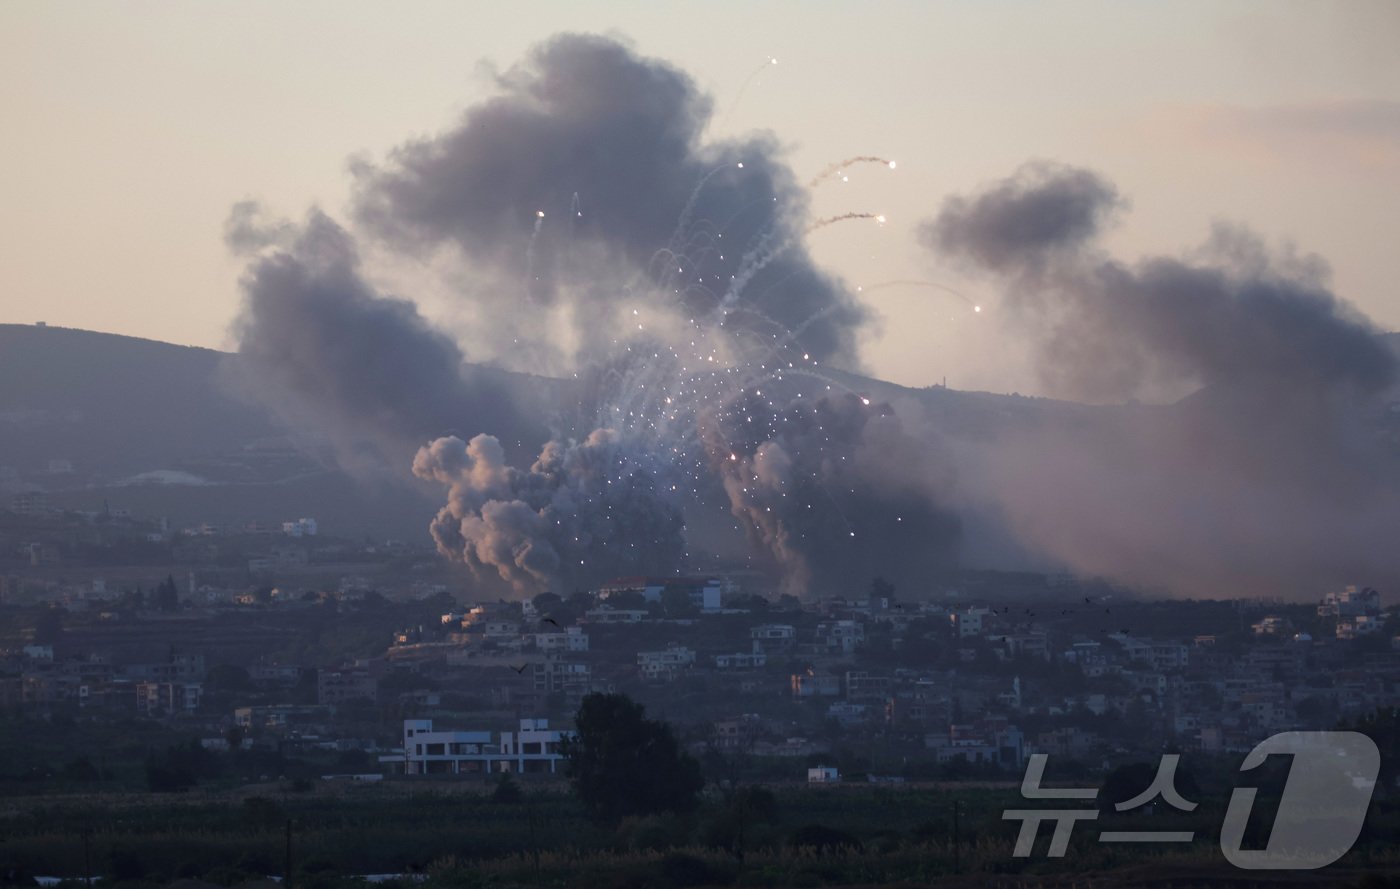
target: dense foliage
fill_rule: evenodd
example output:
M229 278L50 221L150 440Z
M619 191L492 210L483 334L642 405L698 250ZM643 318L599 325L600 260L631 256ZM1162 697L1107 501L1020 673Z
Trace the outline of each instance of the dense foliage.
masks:
M704 781L698 761L681 750L669 724L645 718L645 707L620 694L594 694L584 697L576 717L577 735L565 744L569 773L579 799L596 820L613 823L627 816L667 812L686 812L695 809Z

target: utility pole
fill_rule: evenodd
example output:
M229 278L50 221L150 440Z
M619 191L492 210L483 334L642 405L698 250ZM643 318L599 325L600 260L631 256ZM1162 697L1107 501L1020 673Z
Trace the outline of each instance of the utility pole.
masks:
M90 852L90 840L92 829L90 825L84 827L83 834L84 869L86 886L90 888L92 884L91 859Z
M292 871L293 860L292 847L292 821L289 817L286 822L285 831L285 846L284 875L283 886L287 889L291 889L293 880Z

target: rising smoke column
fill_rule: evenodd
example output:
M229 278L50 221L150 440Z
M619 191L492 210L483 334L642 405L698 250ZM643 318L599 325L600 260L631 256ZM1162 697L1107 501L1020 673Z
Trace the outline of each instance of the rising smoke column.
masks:
M1381 583L1398 578L1389 531L1400 518L1400 468L1383 435L1385 404L1397 375L1396 358L1372 326L1327 289L1325 264L1313 257L1273 252L1243 229L1218 226L1206 246L1185 257L1151 257L1129 264L1107 255L1093 240L1122 203L1112 185L1090 171L1035 164L969 198L952 199L920 231L927 246L997 277L1005 285L1004 311L1030 340L1041 377L1055 394L1098 402L1143 398L1175 403L1098 414L1074 423L1048 423L968 452L963 468L969 484L998 504L1011 530L1034 547L1078 570L1196 595L1309 594L1336 582Z
M286 416L310 416L350 438L369 437L384 453L416 452L414 474L448 489L448 502L431 525L440 550L484 577L527 591L588 585L620 573L668 573L685 567L680 508L723 500L791 590L850 590L879 574L913 583L953 557L959 523L937 503L947 463L904 431L890 411L836 396L816 403L768 382L780 367L814 380L827 365L852 366L865 311L844 287L817 269L802 242L808 231L848 219L884 219L857 211L812 222L802 188L768 135L712 144L701 140L712 106L685 74L605 38L565 34L546 42L497 80L498 95L469 109L456 126L437 136L404 144L381 163L357 162L354 217L365 256L384 258L401 251L442 277L470 325L450 337L424 320L411 303L386 297L367 284L352 237L318 213L304 228L266 220L252 203L236 206L226 229L231 248L251 256L239 350L289 399ZM515 367L570 371L560 414L520 406L508 375L464 367L461 343ZM737 425L734 407L761 400L769 414L766 433ZM531 467L520 468L525 446L548 439ZM717 460L720 441L732 442L733 461ZM551 415L549 436L531 418ZM747 491L741 468L758 479Z
M497 80L501 94L469 109L458 124L441 135L404 144L381 166L361 165L357 216L369 228L395 246L427 253L452 245L475 271L492 271L504 285L481 296L488 304L481 316L534 320L511 328L511 337L540 336L545 312L565 309L585 360L614 345L631 309L640 304L701 324L723 304L742 298L748 311L730 313L724 324L734 334L767 337L805 324L799 346L820 360L852 364L856 361L855 333L867 314L850 293L815 267L800 238L806 212L806 196L770 137L706 144L701 139L713 105L684 73L659 61L640 57L613 39L568 33L548 40ZM732 294L732 281L746 281L743 294Z
M854 364L856 332L867 316L851 294L816 268L801 241L809 226L805 193L769 136L709 145L701 140L712 106L685 74L603 37L564 35L544 43L498 80L500 95L468 110L457 126L438 136L401 146L383 165L361 167L356 215L364 226L391 245L422 254L452 253L502 284L484 294L483 318L504 317L498 341L549 338L547 318L565 314L579 351L579 425L620 454L620 465L646 473L637 493L655 493L653 465L671 465L678 489L703 498L718 478L700 438L699 418L741 396L742 381L782 364ZM434 527L442 548L519 586L558 582L576 563L608 564L597 554L560 555L561 547L574 546L568 529L546 540L548 525L505 503L523 502L537 516L546 504L502 492L462 494L455 484L450 504ZM908 501L910 489L819 464L821 443L802 441L795 418L788 444L819 471L817 487L839 474L842 502L861 520L884 498L916 522L922 510ZM775 557L793 589L812 576L813 549L838 526L847 542L851 525L829 493L812 499L814 514L785 521L798 532L793 557ZM605 501L585 498L574 507L580 517ZM641 506L642 515L665 514L664 500ZM855 460L860 440L840 443ZM520 476L516 487L539 490ZM451 475L420 471L442 482Z
M483 578L497 577L523 593L547 589L569 591L571 584L595 584L619 575L671 573L684 563L683 521L679 510L660 491L665 467L653 465L612 432L598 429L580 443L549 442L527 472L509 466L497 439L480 434L467 443L456 437L440 438L420 450L414 462L414 474L449 487L448 501L432 523L432 534L443 554L466 565Z
M1220 226L1196 259L1152 257L1130 266L1096 250L1093 241L1122 202L1113 186L1092 171L1034 163L972 198L954 198L919 230L925 245L998 276L1007 283L1011 310L1032 323L1044 379L1055 395L1107 402L1150 395L1160 388L1246 382L1260 388L1347 385L1368 392L1380 391L1395 381L1396 361L1371 325L1344 306L1325 286L1326 268L1316 257L1271 256L1258 240L1243 230Z
M938 505L952 486L951 471L934 442L909 436L890 407L850 393L786 400L756 388L726 410L708 413L703 421L703 438L713 471L721 478L733 514L752 541L781 573L785 591L847 593L865 588L873 577L880 576L915 590L955 562L961 527L956 515Z
M245 301L233 329L240 347L237 368L243 387L274 407L290 427L328 432L344 464L351 468L382 467L384 459L405 466L423 439L458 427L489 428L511 436L512 446L534 445L545 437L538 423L527 418L529 395L503 373L468 365L455 343L425 320L411 302L379 294L361 275L359 253L352 237L325 214L312 210L302 227L280 222L259 227L252 224L257 208L245 203L234 209L228 228L231 243L246 253L255 249L241 283Z

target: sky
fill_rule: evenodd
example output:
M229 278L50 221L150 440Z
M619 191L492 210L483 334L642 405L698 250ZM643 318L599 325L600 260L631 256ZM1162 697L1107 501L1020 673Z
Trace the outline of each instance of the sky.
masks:
M948 198L1005 178L1030 159L1094 169L1126 200L1103 244L1117 256L1182 255L1203 243L1218 220L1245 224L1276 246L1291 244L1328 260L1333 290L1385 330L1400 329L1400 250L1400 6L1393 3L604 3L31 3L10 1L0 13L0 323L38 321L215 348L232 348L242 263L226 247L221 234L232 204L249 198L293 218L315 205L336 218L348 217L353 159L382 160L395 146L442 131L496 90L493 78L557 31L613 34L687 72L716 103L710 136L770 130L803 180L842 159L866 154L896 160L897 169L860 164L811 192L813 216L879 212L886 223L830 226L808 234L808 247L822 266L865 295L878 317L860 348L866 370L895 382L1030 393L1040 384L997 314L1001 293L920 247L915 232ZM431 318L451 319L452 293L398 291ZM976 314L938 288L891 282L933 281L969 295L986 309Z

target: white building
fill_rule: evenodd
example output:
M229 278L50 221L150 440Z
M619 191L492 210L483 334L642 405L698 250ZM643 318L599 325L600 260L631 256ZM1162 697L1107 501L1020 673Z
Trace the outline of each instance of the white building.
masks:
M637 661L642 677L648 680L672 680L681 672L690 668L695 663L696 655L695 651L680 645L673 644L661 651L638 652Z
M586 611L583 619L589 623L640 623L648 616L645 610L617 609L605 605Z
M1354 616L1339 619L1335 630L1336 638L1343 640L1349 640L1373 634L1381 629L1385 622L1385 615L1358 614Z
M987 607L974 606L963 611L954 613L949 615L949 620L959 638L971 638L983 635L984 629L984 618L992 613Z
M435 731L431 719L404 720L403 755L380 758L382 762L402 762L406 775L505 772L530 773L543 772L556 773L563 758L561 744L572 732L550 729L546 719L521 719L518 732L501 732L499 741L493 744L490 731Z
M502 619L491 619L484 622L484 635L488 640L499 641L506 639L514 639L520 635L520 625L518 621Z
M563 758L561 746L565 739L574 735L570 732L550 729L547 719L521 719L519 725L519 731L515 733L501 732L500 753L500 771L529 772L546 772L555 773Z
M715 667L720 670L749 670L763 668L766 664L766 654L759 652L743 652L739 653L714 655Z
M578 694L586 693L591 686L592 675L590 665L584 663L563 661L551 656L540 662L535 663L533 669L534 689L539 692L550 693L560 692Z
M535 647L542 652L587 652L589 648L589 636L583 632L582 627L572 626L561 632L534 634Z
M1340 618L1379 614L1381 610L1379 594L1376 590L1369 588L1359 589L1353 585L1338 592L1332 592L1325 595L1317 610L1319 617L1336 617Z
M686 593L694 607L703 611L717 611L721 609L724 584L718 577L659 577L633 576L614 579L600 588L600 597L605 600L618 593L627 592L638 592L647 603L660 603L666 590L680 590Z
M816 640L818 644L833 650L838 650L844 654L852 654L865 639L864 624L853 620L824 621L816 627Z
M757 653L782 651L792 648L796 641L796 630L794 626L782 624L765 624L751 628L750 633L753 651Z
M840 783L840 778L839 772L836 767L826 766L819 766L808 769L808 782L813 784L834 783Z

